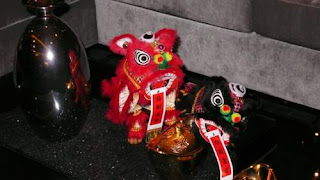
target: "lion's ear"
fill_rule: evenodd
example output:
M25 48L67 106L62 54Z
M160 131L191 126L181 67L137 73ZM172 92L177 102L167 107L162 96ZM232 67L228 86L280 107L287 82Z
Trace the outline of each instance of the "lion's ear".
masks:
M170 29L165 28L160 30L155 34L155 38L159 40L161 44L163 44L165 46L165 50L167 51L171 50L177 38L177 34L175 30L171 29Z
M110 50L117 54L124 55L126 55L127 51L127 46L133 42L135 40L136 40L135 36L131 34L126 34L118 36L111 40L111 42L109 44Z

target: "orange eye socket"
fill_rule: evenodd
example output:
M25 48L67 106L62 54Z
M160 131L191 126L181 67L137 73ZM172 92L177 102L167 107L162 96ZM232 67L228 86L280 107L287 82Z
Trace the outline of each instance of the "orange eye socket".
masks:
M231 116L231 118L232 122L236 123L240 122L241 118L241 115L238 113L233 113Z
M228 105L222 105L220 108L220 112L222 115L226 115L230 114L231 110L230 106Z

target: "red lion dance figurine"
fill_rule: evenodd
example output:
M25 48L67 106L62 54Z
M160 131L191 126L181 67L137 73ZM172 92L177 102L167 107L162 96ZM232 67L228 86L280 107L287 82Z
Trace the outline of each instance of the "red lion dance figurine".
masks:
M154 138L156 133L151 136L152 132L156 132L162 129L162 122L165 126L175 123L180 112L175 107L175 101L179 91L179 86L182 84L184 75L181 68L183 64L182 61L172 50L175 41L177 37L176 31L171 29L162 29L155 33L148 32L137 38L131 34L126 34L115 37L108 45L113 52L124 56L118 65L116 71L116 75L110 81L106 80L102 80L102 95L106 97L110 98L110 104L106 114L106 118L117 124L126 124L128 132L128 143L135 144L142 142L147 133L147 142L149 137Z

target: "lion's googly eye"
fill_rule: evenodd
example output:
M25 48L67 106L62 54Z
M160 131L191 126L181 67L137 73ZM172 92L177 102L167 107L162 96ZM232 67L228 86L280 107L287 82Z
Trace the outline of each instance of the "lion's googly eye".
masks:
M215 92L214 90L211 96L211 102L214 106L221 107L224 103L224 99L222 93L220 89L216 89Z
M134 54L136 63L140 65L146 65L150 62L151 58L150 55L145 52L140 50L136 50Z

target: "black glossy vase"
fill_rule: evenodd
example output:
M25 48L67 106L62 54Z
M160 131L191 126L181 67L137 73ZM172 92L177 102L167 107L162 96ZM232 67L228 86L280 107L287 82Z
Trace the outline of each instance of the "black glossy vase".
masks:
M28 24L18 43L14 73L14 80L20 96L21 105L24 110L30 125L38 136L49 141L65 141L75 136L80 132L88 113L91 87L90 84L90 73L86 53L84 47L79 39L71 29L57 17L53 15L54 6L64 1L60 0L24 0L23 4L36 13L36 17Z

